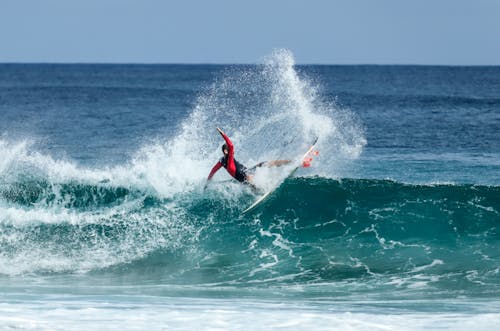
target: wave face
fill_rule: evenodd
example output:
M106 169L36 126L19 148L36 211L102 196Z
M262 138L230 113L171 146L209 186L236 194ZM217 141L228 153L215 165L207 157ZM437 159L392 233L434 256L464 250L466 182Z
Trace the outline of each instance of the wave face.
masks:
M207 194L197 190L182 193L171 199L162 198L137 190L111 186L107 183L90 184L74 183L51 184L34 180L15 183L1 188L0 272L5 275L89 272L113 275L133 274L143 281L183 285L211 285L249 287L288 286L332 287L340 292L339 286L354 283L357 291L384 288L454 295L458 293L481 296L499 295L500 187L465 185L414 185L382 180L345 179L340 180L315 177L289 179L253 214L242 216L241 211L254 199L249 192L242 192L232 184L223 185Z

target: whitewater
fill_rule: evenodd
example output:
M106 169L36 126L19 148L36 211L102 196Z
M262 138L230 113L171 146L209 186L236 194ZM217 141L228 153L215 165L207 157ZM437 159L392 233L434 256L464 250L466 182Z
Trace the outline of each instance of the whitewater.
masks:
M355 330L492 329L500 323L500 180L500 129L499 67L297 66L288 50L276 50L257 65L0 65L0 156L0 329L77 330L84 328L111 329L328 329ZM300 157L314 137L319 137L318 152L310 167L300 169L293 178L284 178L287 169L258 169L255 182L263 189L279 185L271 197L249 215L241 212L257 198L251 189L232 180L222 168L205 191L207 173L220 157L222 140L214 128L222 127L236 145L236 159L248 166L267 160Z

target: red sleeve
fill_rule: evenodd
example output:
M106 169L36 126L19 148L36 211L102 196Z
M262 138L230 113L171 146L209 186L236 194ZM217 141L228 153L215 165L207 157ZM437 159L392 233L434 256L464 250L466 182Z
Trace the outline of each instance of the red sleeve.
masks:
M234 148L233 144L227 135L223 134L221 134L225 141L227 145L229 150L227 162L227 170L232 177L236 178L236 167L234 159Z
M212 169L207 179L208 180L210 180L219 169L223 166L221 162L217 162Z
M227 135L223 134L221 134L227 145L229 150L229 155L230 157L234 157L234 148L233 144Z

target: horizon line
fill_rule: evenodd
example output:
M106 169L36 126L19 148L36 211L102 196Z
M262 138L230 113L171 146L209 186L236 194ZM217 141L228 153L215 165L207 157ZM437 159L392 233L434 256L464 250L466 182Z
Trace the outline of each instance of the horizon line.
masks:
M0 61L0 65L172 65L187 66L194 65L217 66L253 65L264 65L263 63L255 62L236 62L232 63L226 62L112 62L104 61L100 62L86 61L64 61L58 62L46 61L30 61L26 62L8 61ZM424 66L443 67L498 67L500 64L443 64L435 63L437 64L403 63L313 63L301 62L293 64L296 66L419 66L426 67Z

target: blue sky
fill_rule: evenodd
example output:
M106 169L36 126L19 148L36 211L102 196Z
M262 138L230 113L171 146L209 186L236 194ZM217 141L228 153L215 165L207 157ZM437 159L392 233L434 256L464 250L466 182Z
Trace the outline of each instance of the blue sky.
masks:
M140 0L0 0L0 62L71 62L164 63L256 63L276 48L288 48L294 53L297 63L346 64L434 64L457 65L500 65L500 0L339 0L306 0L302 1L268 0L239 1L235 0L180 0L176 1Z

